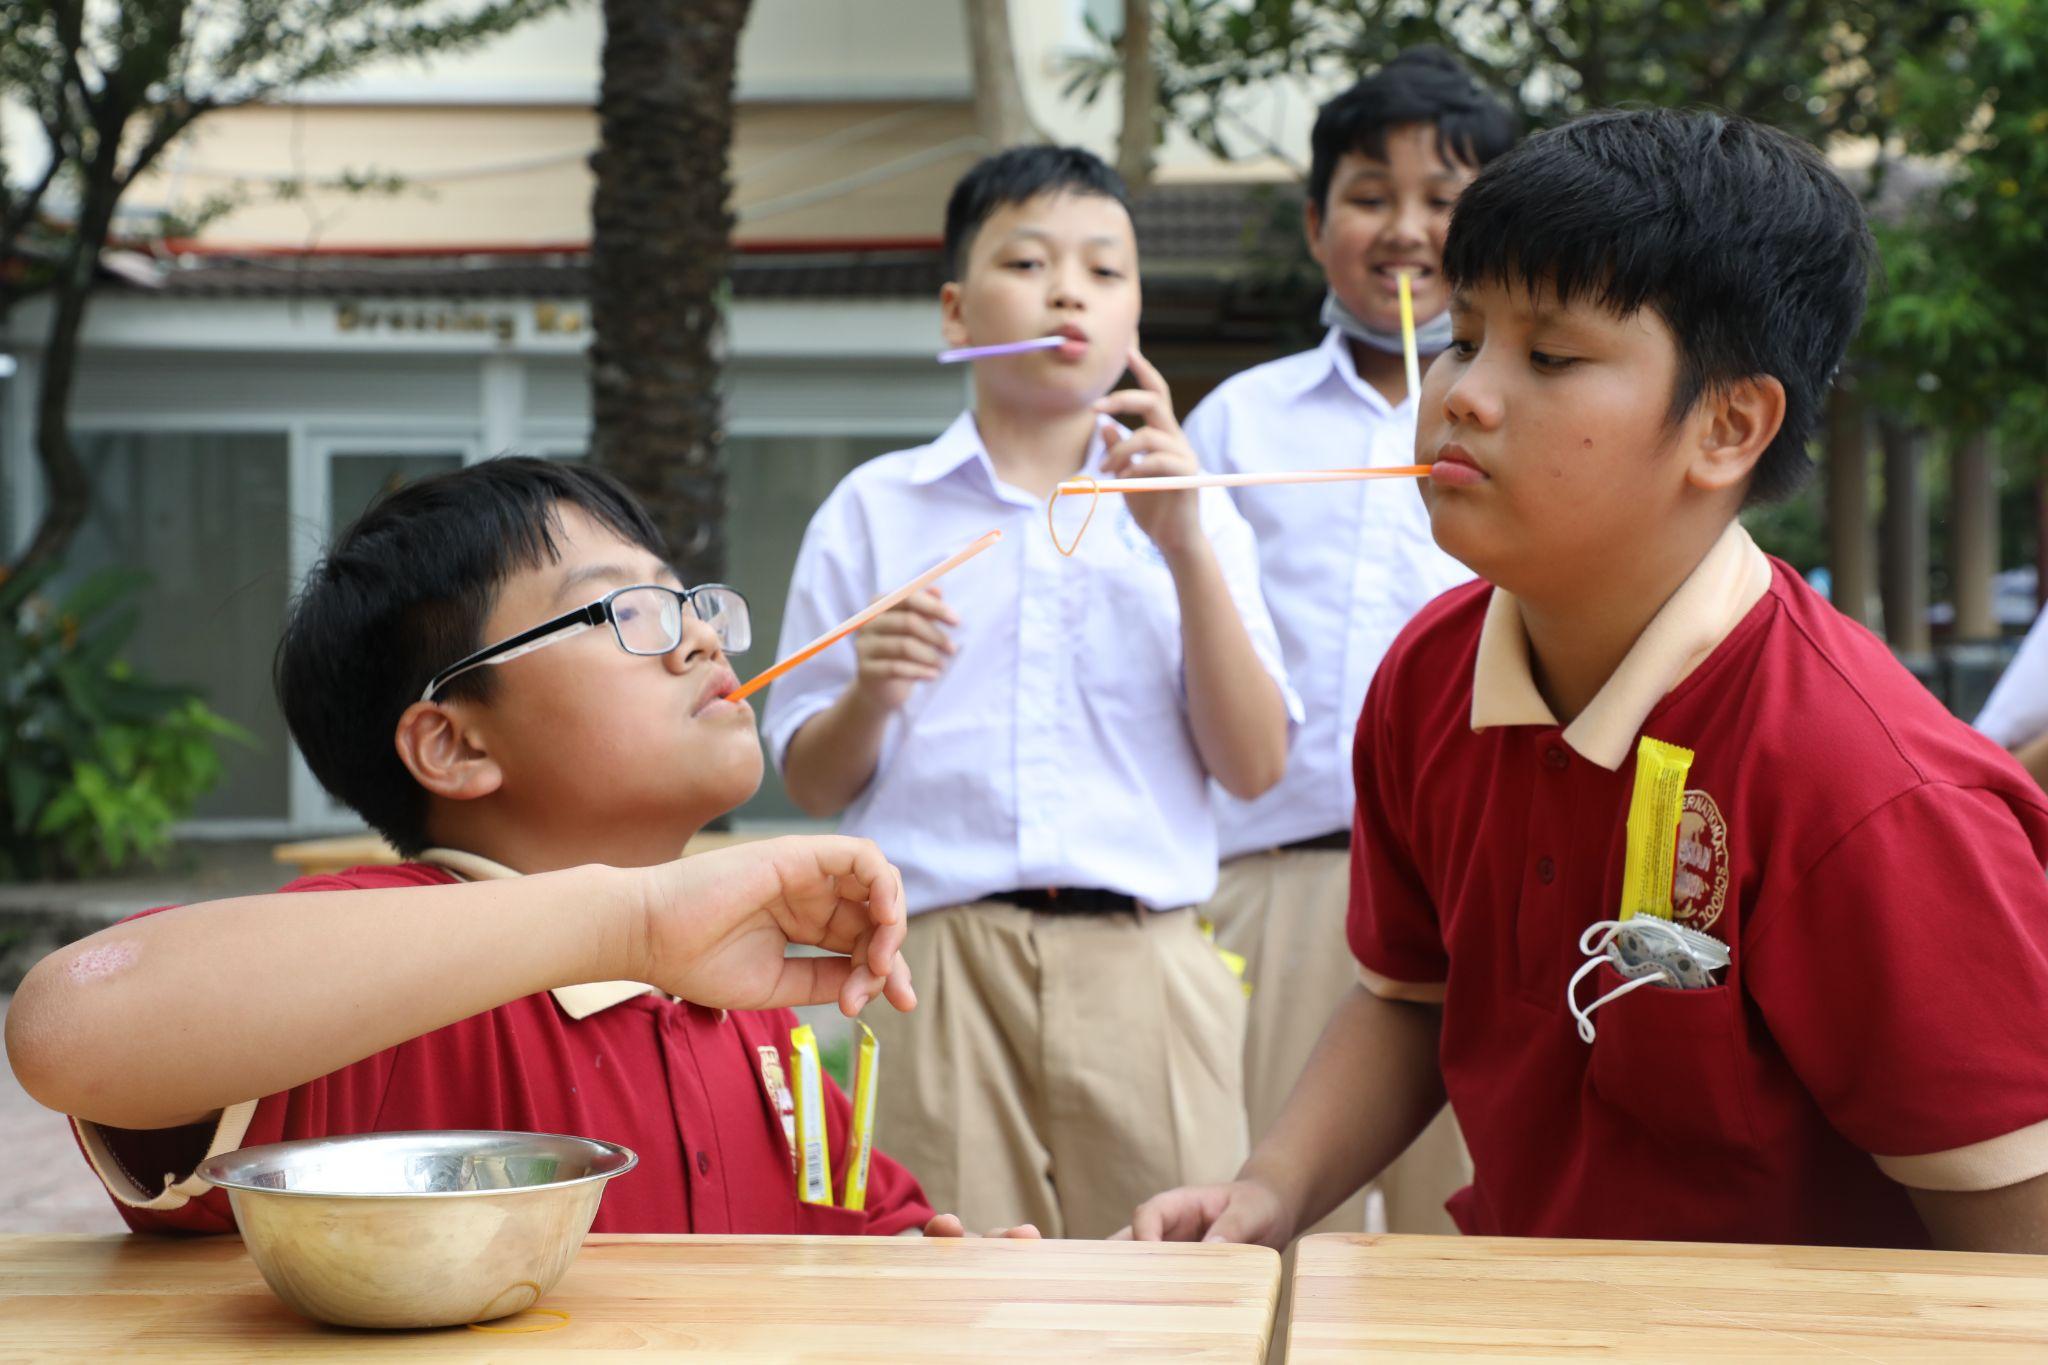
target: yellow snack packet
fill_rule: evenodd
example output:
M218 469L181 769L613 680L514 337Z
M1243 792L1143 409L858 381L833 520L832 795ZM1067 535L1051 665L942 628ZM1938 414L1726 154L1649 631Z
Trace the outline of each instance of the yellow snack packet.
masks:
M799 1159L797 1178L798 1195L802 1202L828 1205L832 1202L829 1175L828 1144L819 1049L813 1029L806 1024L791 1030L792 1058L795 1070L796 1142Z
M1626 848L1620 919L1626 920L1639 913L1667 920L1672 919L1671 898L1679 823L1682 817L1686 778L1695 756L1692 751L1644 736L1638 746L1636 774L1626 826Z
M871 1030L863 1021L855 1020L860 1036L858 1041L843 1206L849 1210L859 1211L864 1209L872 1146L876 1101L879 1043Z

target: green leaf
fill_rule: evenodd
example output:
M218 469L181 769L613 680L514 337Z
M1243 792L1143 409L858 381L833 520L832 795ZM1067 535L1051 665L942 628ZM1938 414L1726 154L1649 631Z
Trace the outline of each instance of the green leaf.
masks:
M12 826L16 833L25 833L29 831L49 791L49 786L44 774L29 763L17 757L11 757L6 766L5 778L9 802L12 813Z

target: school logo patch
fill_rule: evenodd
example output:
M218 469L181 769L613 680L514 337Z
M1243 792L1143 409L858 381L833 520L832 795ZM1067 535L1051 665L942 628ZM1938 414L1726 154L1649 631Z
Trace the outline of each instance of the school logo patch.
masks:
M757 1049L764 1087L775 1106L789 1148L793 1172L797 1162L794 1096L788 1085L779 1049L771 1045L760 1045Z
M1686 790L1680 822L1672 891L1673 918L1676 922L1705 933L1720 917L1724 911L1730 875L1727 823L1711 795L1701 790Z

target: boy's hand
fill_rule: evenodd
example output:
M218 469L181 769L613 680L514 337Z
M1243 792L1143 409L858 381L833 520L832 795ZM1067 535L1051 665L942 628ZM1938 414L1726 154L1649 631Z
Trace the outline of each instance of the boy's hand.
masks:
M923 1230L926 1237L951 1238L973 1237L979 1235L966 1232L960 1218L954 1214L938 1214L928 1222ZM1026 1223L1014 1227L994 1230L984 1235L990 1238L999 1238L1019 1240L1041 1240L1041 1234L1034 1225Z
M1195 475L1201 472L1199 462L1173 412L1170 391L1164 379L1134 345L1128 357L1128 365L1141 387L1113 392L1093 405L1097 413L1140 417L1145 424L1118 441L1113 430L1105 428L1104 439L1113 442L1105 454L1102 470L1107 479ZM1183 550L1200 541L1199 490L1150 493L1130 497L1128 505L1133 518L1165 555Z
M1225 1184L1180 1187L1149 1199L1135 1211L1131 1225L1112 1235L1111 1240L1228 1242L1262 1244L1280 1251L1292 1239L1294 1218L1288 1214L1278 1193L1258 1181L1241 1180Z
M709 1008L764 1010L837 1001L846 1015L855 1015L879 994L903 1012L916 1006L908 969L898 955L907 925L902 877L872 842L845 836L790 837L744 844L646 869L634 977ZM843 957L786 957L789 944L813 945Z
M957 648L943 627L960 625L960 617L945 602L937 586L914 593L901 604L878 617L856 635L858 670L854 685L879 711L892 712L903 706L917 683L935 680Z

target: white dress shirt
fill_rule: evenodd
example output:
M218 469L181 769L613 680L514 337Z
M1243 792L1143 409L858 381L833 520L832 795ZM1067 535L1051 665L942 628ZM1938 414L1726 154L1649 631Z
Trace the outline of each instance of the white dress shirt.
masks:
M2036 620L2010 665L1999 679L1974 724L1977 729L2007 749L2015 749L2048 732L2048 611L2044 611Z
M1221 854L1229 858L1351 828L1353 798L1351 752L1354 730L1371 677L1392 641L1423 604L1473 575L1434 544L1426 510L1413 480L1247 487L1230 491L1258 536L1261 584L1281 642L1286 668L1305 710L1282 782L1249 804L1215 790ZM1227 473L1416 464L1414 396L1396 408L1359 376L1343 334L1332 328L1321 347L1253 368L1229 379L1201 402L1184 428L1205 468Z
M903 872L911 913L960 904L1008 890L1050 887L1098 888L1128 894L1157 909L1202 902L1215 890L1218 855L1206 777L1187 717L1178 599L1171 572L1118 495L1103 496L1077 554L1063 558L1050 542L1044 502L998 480L970 411L930 445L884 455L857 468L829 496L807 528L795 568L777 656L784 656L994 527L1004 539L942 580L941 591L963 622L950 633L959 648L936 681L920 684L887 726L874 776L841 817L841 832L873 839ZM1257 552L1250 528L1219 490L1204 491L1201 518L1256 648L1298 716L1258 583ZM763 738L779 771L798 728L837 699L856 674L855 643L849 638L774 684L763 717ZM1084 472L1098 472L1104 451L1099 435L1087 451Z

